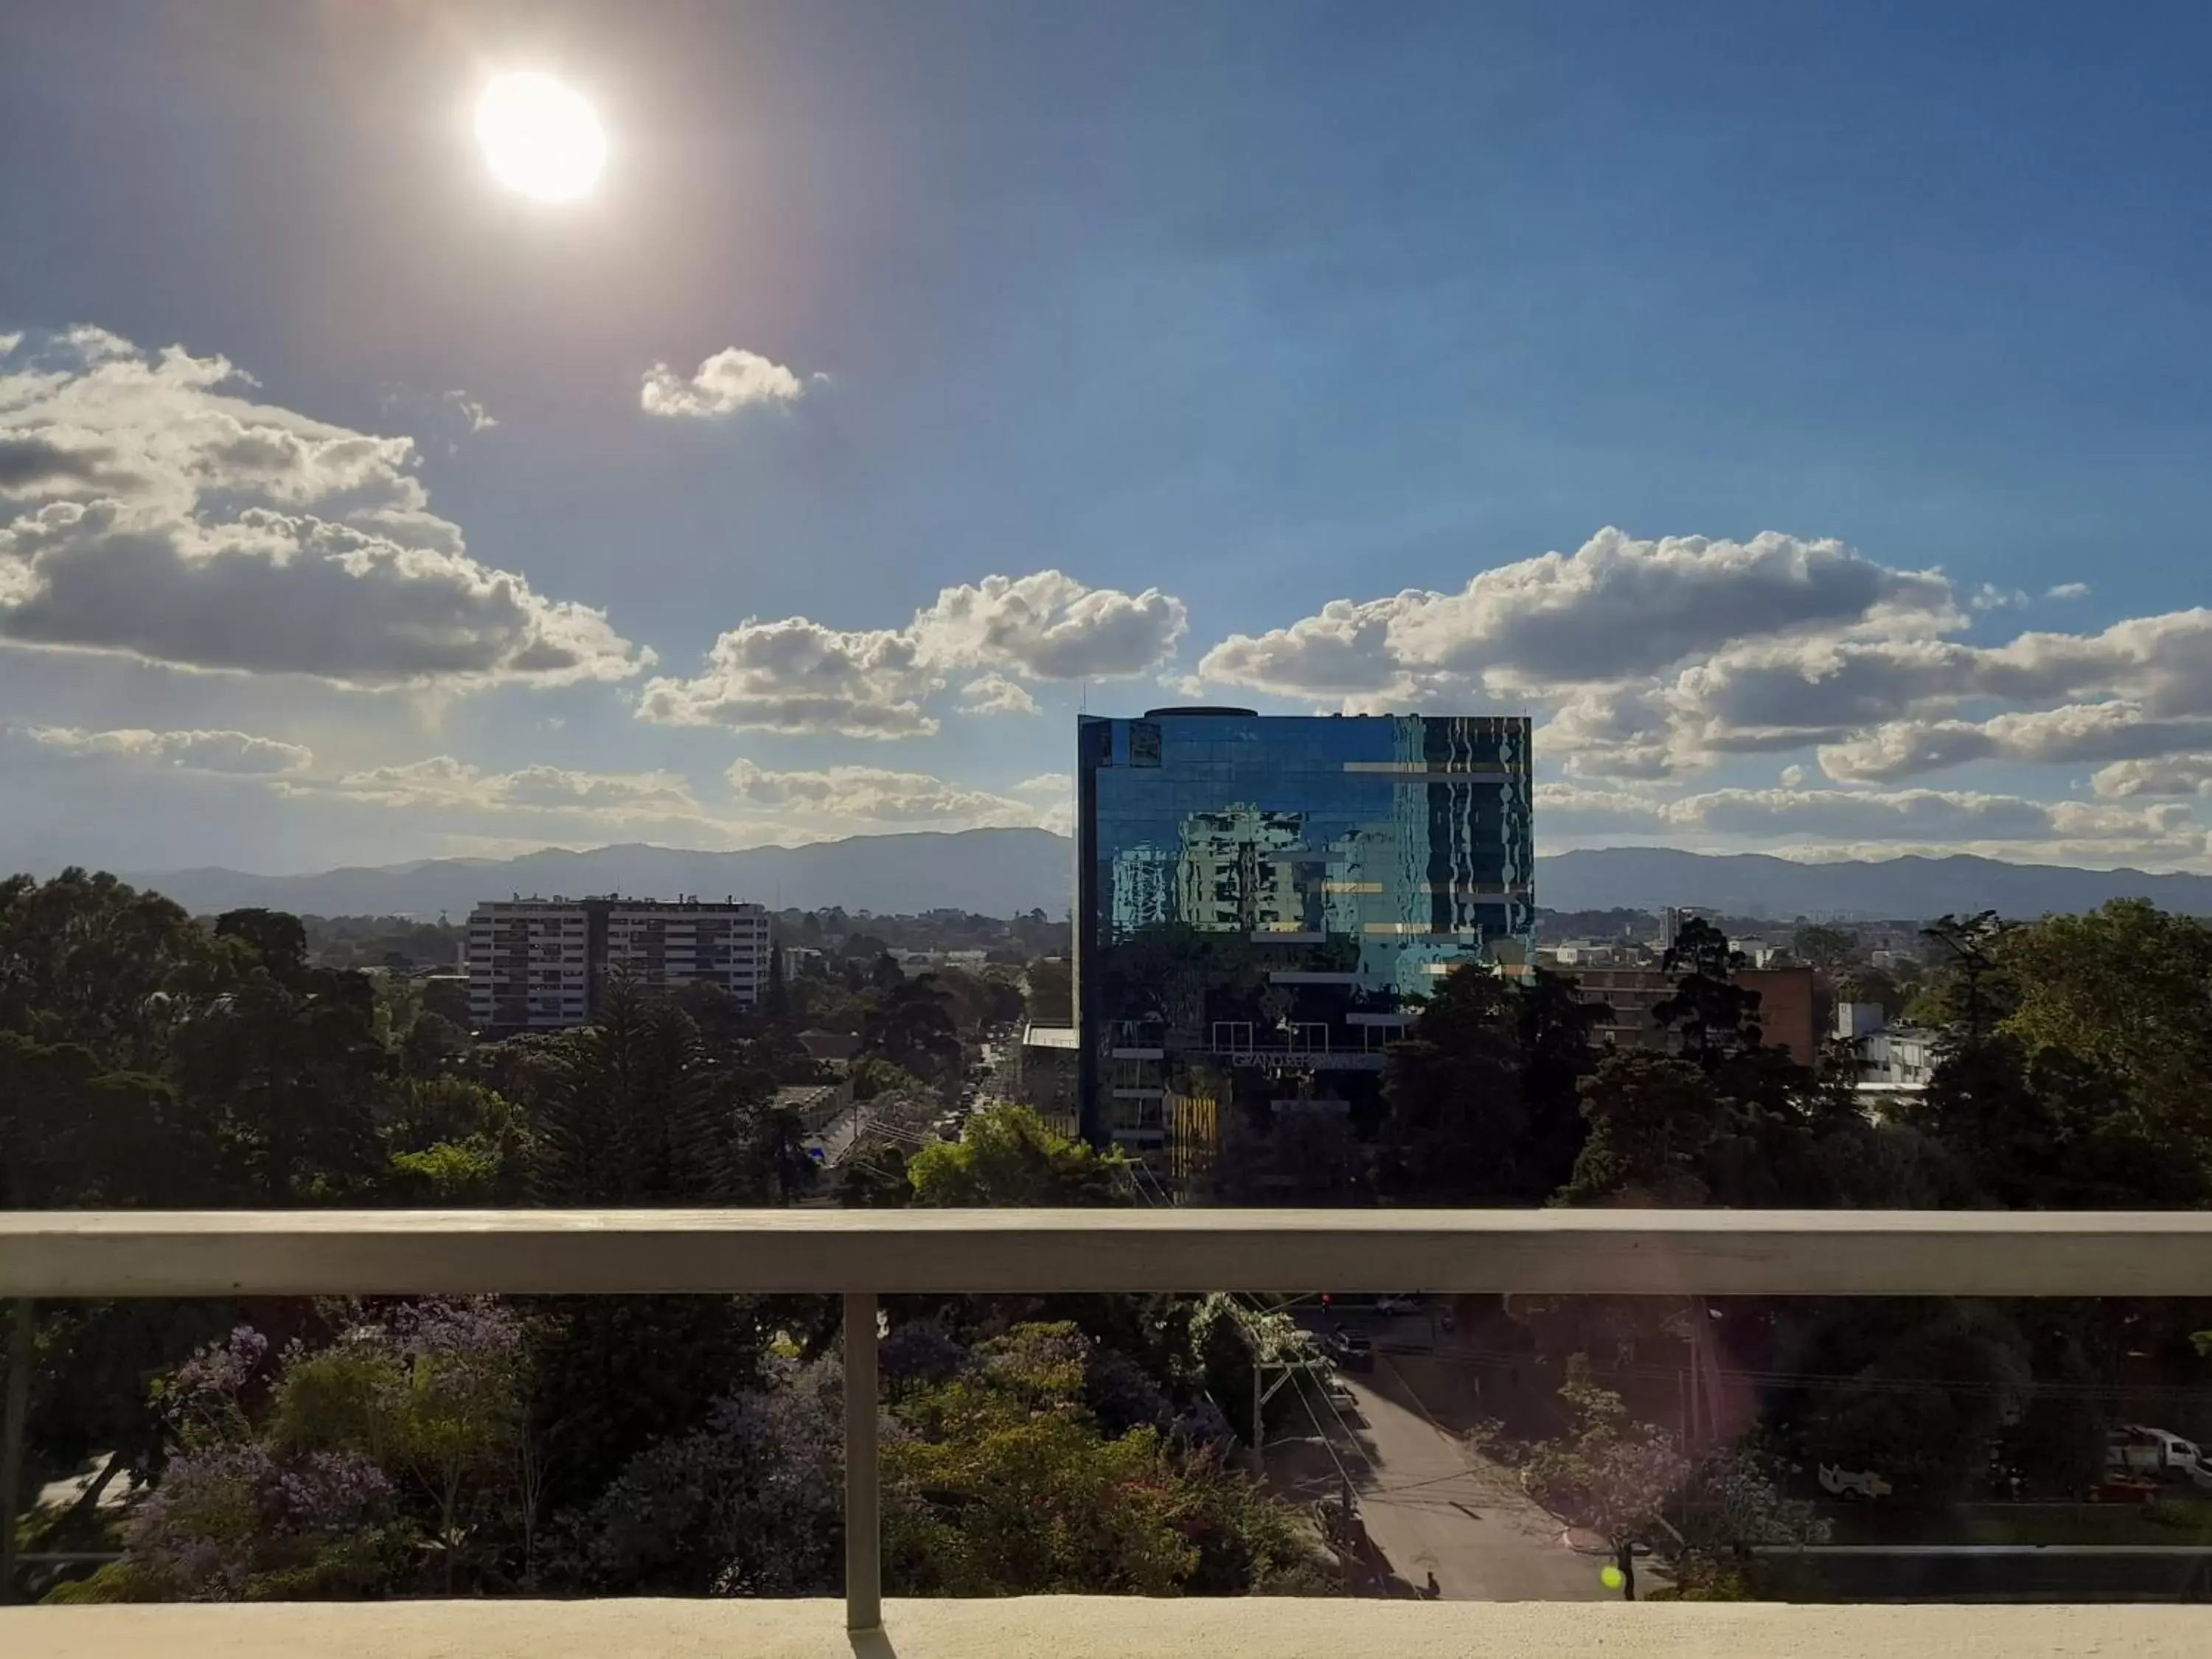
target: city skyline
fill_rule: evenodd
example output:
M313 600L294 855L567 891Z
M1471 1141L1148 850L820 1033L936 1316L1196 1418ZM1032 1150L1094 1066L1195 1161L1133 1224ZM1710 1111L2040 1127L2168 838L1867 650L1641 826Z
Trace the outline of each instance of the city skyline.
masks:
M1982 28L1873 11L1813 22L1729 5L1664 19L1606 4L1552 18L1408 7L1382 27L1299 6L1127 20L973 4L912 16L763 8L641 32L558 8L362 11L222 2L171 12L95 3L13 15L0 27L0 846L9 866L293 870L640 841L713 848L981 823L1070 827L1074 717L1203 699L1261 710L1533 717L1538 849L1626 843L1816 856L1963 850L2021 860L2212 872L2212 613L2197 605L2206 508L2202 217L2177 212L2212 127L2187 76L2212 21L2178 6L2105 23L2096 51L2057 8L2012 8ZM560 75L605 123L604 169L517 196L479 154L474 100L509 70Z

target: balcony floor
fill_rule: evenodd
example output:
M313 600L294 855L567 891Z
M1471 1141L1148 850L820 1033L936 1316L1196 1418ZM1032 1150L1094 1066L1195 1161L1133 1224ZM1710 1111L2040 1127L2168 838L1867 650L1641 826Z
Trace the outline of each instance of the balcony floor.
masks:
M994 1656L1042 1656L1046 1659L1340 1659L1369 1653L1395 1659L1524 1659L1525 1656L1589 1655L1608 1659L1889 1659L1940 1655L1942 1659L2197 1659L2212 1651L2212 1609L2175 1606L1808 1606L1430 1602L1273 1599L1156 1601L1070 1596L989 1601L919 1601L888 1604L884 1633L848 1638L840 1602L614 1600L571 1602L477 1601L0 1609L0 1652L10 1659L226 1658L280 1654L289 1659L989 1659Z

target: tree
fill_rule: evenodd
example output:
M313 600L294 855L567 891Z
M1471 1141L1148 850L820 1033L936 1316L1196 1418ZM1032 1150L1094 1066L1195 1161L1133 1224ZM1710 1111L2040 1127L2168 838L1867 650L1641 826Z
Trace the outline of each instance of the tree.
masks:
M219 915L213 928L216 938L237 939L251 954L252 960L281 982L293 982L304 972L307 963L307 933L300 919L290 914L257 908L234 910Z
M1580 1087L1589 1134L1559 1200L1570 1204L1616 1201L1680 1206L1701 1204L1710 1194L1709 1163L1717 1144L1733 1131L1730 1107L1703 1069L1686 1061L1644 1051L1626 1050L1608 1054Z
M1673 994L1652 1006L1652 1017L1660 1026L1678 1030L1683 1055L1710 1069L1762 1041L1758 1011L1759 994L1737 985L1733 975L1746 964L1742 954L1732 949L1725 934L1701 917L1686 920L1663 957L1664 971L1677 975Z
M1677 1587L1703 1583L1707 1599L1723 1582L1738 1595L1751 1595L1756 1548L1796 1547L1826 1543L1832 1528L1808 1501L1785 1495L1785 1462L1775 1451L1753 1441L1740 1440L1713 1446L1691 1462L1668 1514Z
M453 1594L457 1570L484 1519L498 1519L518 1468L517 1443L524 1431L527 1358L520 1326L509 1310L489 1298L401 1304L377 1320L356 1326L324 1350L290 1360L276 1395L270 1425L271 1444L281 1453L365 1457L409 1480L435 1509L427 1540L438 1559L442 1594ZM524 1515L526 1533L535 1519Z
M1688 1477L1691 1465L1666 1435L1647 1425L1632 1423L1620 1396L1594 1382L1586 1355L1573 1355L1559 1393L1571 1414L1568 1433L1537 1445L1524 1468L1523 1486L1537 1503L1570 1525L1597 1533L1604 1540L1622 1576L1623 1599L1635 1600L1635 1551L1648 1541Z
M157 894L137 891L105 872L94 876L73 866L44 884L23 875L0 881L0 1028L46 1042L75 1043L90 1051L100 1068L153 1073L162 1066L177 1020L193 1000L217 988L226 974L221 954L180 908Z
M915 1191L908 1176L907 1155L902 1148L884 1143L858 1146L845 1160L837 1171L836 1192L839 1203L845 1207L888 1208L906 1206L914 1201Z
M2061 1050L2116 1084L2154 1135L2190 1146L2198 1159L2212 1158L2212 1112L2204 1105L2204 1079L2212 1074L2212 927L2196 918L2166 915L2143 900L2118 900L2087 915L2056 915L1999 934L1993 952L2014 993L2012 1007L1999 1021L1998 1030L2020 1041L2033 1056Z
M1042 958L1030 963L1026 970L1026 1018L1032 1023L1050 1026L1064 1026L1074 1023L1072 999L1072 969L1066 958Z
M1096 1591L1150 1594L1247 1592L1295 1573L1311 1559L1288 1513L1206 1451L1182 1455L1149 1423L1109 1437L1085 1402L1097 1350L1073 1324L1024 1324L976 1349L973 1364L947 1381L910 1389L897 1408L903 1432L884 1446L888 1575L908 1593L984 1595Z
M1603 1012L1577 999L1572 981L1540 972L1525 988L1491 974L1466 970L1446 976L1404 1042L1392 1045L1382 1079L1384 1161L1377 1179L1392 1194L1430 1202L1542 1201L1569 1178L1584 1133L1576 1086L1591 1066L1588 1032Z
M2128 1073L2055 1045L2035 1049L2008 1032L1983 1036L1961 1036L1948 1045L1912 1116L1954 1158L1967 1189L2008 1208L2196 1207L2210 1194L2201 1151L2177 1158L2177 1136L2130 1091Z
M862 1033L866 1049L897 1066L926 1078L941 1079L958 1071L963 1051L950 998L932 975L925 974L909 981L902 978L884 991L881 1004Z
M248 1201L284 1207L356 1198L381 1176L386 1162L376 1134L392 1065L379 1033L374 994L363 975L261 961L255 948L237 947L248 960L236 982L198 1007L177 1030L175 1071L181 1091L213 1126L222 1146L226 1180Z
M1124 1205L1130 1201L1118 1154L1103 1156L1088 1146L1055 1133L1032 1108L1001 1104L971 1113L959 1143L934 1143L915 1154L907 1166L917 1203L937 1207Z
M1969 1039L1986 1035L2009 1009L2014 990L2002 959L2002 944L2009 927L1991 910L1965 917L1946 913L1921 931L1944 963L1942 977L1927 988L1908 1012L1925 1023L1954 1025Z
M702 1052L696 1028L682 1010L619 979L609 984L594 1024L567 1035L556 1054L555 1083L538 1110L531 1188L541 1203L575 1206L724 1202L748 1185L733 1104Z
M1856 931L1849 927L1817 923L1800 923L1792 933L1791 951L1799 960L1832 975L1841 973L1854 960L1859 946Z
M155 1488L132 1510L124 1528L124 1557L83 1583L64 1586L54 1599L68 1601L292 1600L374 1594L386 1587L403 1569L416 1540L393 1482L371 1455L357 1448L283 1451L261 1431L258 1403L283 1386L284 1370L304 1356L295 1354L271 1367L267 1338L243 1325L197 1352L157 1389L157 1399L178 1443Z
M586 1587L623 1595L820 1595L834 1589L842 1533L842 1376L833 1360L773 1363L761 1387L740 1390L714 1403L702 1428L661 1440L631 1460L582 1516L572 1548L579 1559L575 1575Z

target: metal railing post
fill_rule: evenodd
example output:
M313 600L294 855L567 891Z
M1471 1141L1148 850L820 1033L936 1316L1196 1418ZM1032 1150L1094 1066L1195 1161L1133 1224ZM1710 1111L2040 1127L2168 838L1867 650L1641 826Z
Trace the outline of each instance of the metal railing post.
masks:
M20 1504L33 1352L33 1302L28 1297L14 1299L9 1311L9 1339L5 1362L4 1407L0 1407L0 1606L11 1602L17 1563L16 1527Z
M878 1301L873 1292L847 1293L843 1298L843 1369L845 1395L845 1583L848 1630L854 1632L873 1631L881 1626L881 1563L879 1476L878 1462Z

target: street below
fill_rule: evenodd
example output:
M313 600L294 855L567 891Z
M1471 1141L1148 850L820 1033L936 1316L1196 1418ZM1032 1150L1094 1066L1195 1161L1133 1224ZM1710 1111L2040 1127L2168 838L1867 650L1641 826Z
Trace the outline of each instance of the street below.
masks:
M1414 1597L1432 1593L1443 1600L1603 1600L1615 1595L1598 1581L1602 1561L1564 1545L1559 1523L1525 1497L1512 1470L1487 1459L1468 1443L1446 1368L1423 1356L1382 1352L1372 1370L1344 1376L1357 1407L1357 1421L1339 1417L1311 1382L1301 1386L1289 1414L1304 1432L1270 1447L1267 1462L1271 1482L1287 1495L1308 1504L1351 1485L1369 1543L1356 1594Z

